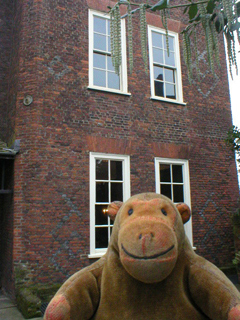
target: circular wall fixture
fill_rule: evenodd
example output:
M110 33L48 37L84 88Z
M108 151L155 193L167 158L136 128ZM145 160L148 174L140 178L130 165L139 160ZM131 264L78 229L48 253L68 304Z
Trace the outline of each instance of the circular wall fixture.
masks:
M26 95L28 96L25 96L23 101L24 105L28 106L29 105L33 102L33 99L31 95Z

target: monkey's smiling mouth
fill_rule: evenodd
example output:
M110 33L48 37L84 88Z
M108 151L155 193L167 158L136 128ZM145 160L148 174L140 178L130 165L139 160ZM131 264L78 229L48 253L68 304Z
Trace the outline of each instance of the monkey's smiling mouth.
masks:
M160 253L155 254L150 256L142 256L144 257L137 256L128 252L124 247L122 243L121 245L122 249L125 253L127 255L135 259L142 260L146 260L155 259L159 257L164 255L169 252L174 248L174 245L173 245L164 251Z

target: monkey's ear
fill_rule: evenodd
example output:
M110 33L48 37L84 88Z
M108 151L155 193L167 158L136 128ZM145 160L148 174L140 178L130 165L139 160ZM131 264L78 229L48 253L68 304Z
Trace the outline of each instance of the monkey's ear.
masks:
M191 216L191 211L189 207L184 203L178 203L176 206L182 218L183 224L184 224L189 221L189 220Z
M117 213L121 207L123 203L124 202L119 201L115 201L111 203L108 206L107 213L111 220L112 219L114 221L116 217Z

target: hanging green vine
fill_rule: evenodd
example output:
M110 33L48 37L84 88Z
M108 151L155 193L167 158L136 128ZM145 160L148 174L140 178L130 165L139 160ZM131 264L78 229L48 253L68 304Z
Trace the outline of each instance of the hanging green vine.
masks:
M234 32L237 31L238 40L240 44L240 23L238 19L240 16L240 0L196 0L196 2L189 1L188 3L171 6L169 4L169 0L160 0L154 5L149 5L148 1L145 3L135 3L128 0L120 0L110 9L111 23L111 35L112 57L116 72L119 74L119 68L121 64L121 34L120 13L119 6L123 5L127 6L127 13L121 18L128 17L128 37L129 61L130 73L133 68L132 19L132 15L139 10L140 14L140 27L141 49L145 69L146 73L148 60L147 55L147 35L146 12L148 10L153 12L157 11L161 12L162 21L166 34L166 44L169 55L168 27L167 18L167 11L180 7L184 7L184 13L188 13L189 17L189 23L186 28L182 31L183 39L183 49L184 59L187 67L189 82L193 77L192 67L193 63L192 50L194 53L197 75L200 71L198 59L199 59L197 44L197 38L196 31L201 25L204 31L208 62L211 72L215 75L215 63L220 67L219 49L218 38L218 34L223 33L226 41L227 47L229 67L230 72L232 75L232 67L235 66L237 72L237 67L235 43ZM190 41L193 36L193 42ZM135 9L131 9L134 5Z
M141 48L142 56L144 64L145 71L147 74L148 70L148 65L147 46L147 32L146 13L146 8L145 4L141 4L140 7L140 30L141 44Z
M188 31L186 30L187 31L183 32L183 50L184 60L187 67L188 75L189 82L191 83L192 75L192 66L191 62L192 58L191 49L191 42Z
M168 29L167 18L167 14L166 9L163 9L162 12L162 23L165 30L166 36L166 42L168 57L169 55L169 44Z
M110 13L110 30L111 46L112 60L113 66L115 67L115 71L118 75L120 69L122 57L121 50L121 22L120 9L118 4L116 4Z
M199 60L198 45L197 36L196 29L196 25L194 28L194 48L195 56L196 66L196 70L198 81L200 81L200 76L199 78L200 73Z
M132 23L132 19L131 6L129 2L128 5L128 17L128 42L129 60L129 65L130 73L132 73L133 67L133 36Z

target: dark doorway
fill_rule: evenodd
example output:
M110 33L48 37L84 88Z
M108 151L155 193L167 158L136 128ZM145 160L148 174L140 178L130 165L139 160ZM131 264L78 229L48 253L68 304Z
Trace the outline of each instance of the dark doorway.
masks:
M5 155L0 155L0 288L7 292L11 294L13 289L13 265L12 261L13 249L13 173L14 157Z

